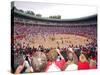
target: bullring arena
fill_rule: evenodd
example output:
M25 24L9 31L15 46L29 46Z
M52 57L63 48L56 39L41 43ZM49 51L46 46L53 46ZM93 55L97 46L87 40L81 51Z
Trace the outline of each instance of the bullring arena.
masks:
M94 69L98 68L97 67L97 15L94 15L82 18L76 19L69 19L71 20L65 19L54 19L39 17L34 16L21 12L18 10L13 10L11 14L11 58L12 56L11 62L12 72L17 74L18 73L24 73L43 72L62 71L75 70Z
M14 41L16 42L25 43L25 44L29 43L30 47L34 47L33 46L37 48L40 44L41 45L46 48L52 48L61 47L61 48L67 45L67 46L71 45L75 46L78 45L76 46L82 45L84 46L92 42L97 41L95 40L97 35L96 32L96 24L95 20L92 20L95 19L95 16L91 19L87 18L82 20L71 21L63 20L59 20L43 19L34 17L30 17L24 14L17 12L15 12L15 16L17 16L14 19L14 36L16 40ZM16 39L17 37L19 39ZM21 16L23 17L18 17ZM26 18L23 18L24 17Z

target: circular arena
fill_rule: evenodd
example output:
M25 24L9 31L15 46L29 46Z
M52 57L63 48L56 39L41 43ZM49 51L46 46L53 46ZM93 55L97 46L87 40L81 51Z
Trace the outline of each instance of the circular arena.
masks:
M45 72L50 72L55 71L55 68L58 68L57 71L78 70L91 69L96 69L97 67L97 15L94 15L78 19L69 19L71 20L65 19L54 19L38 17L23 13L16 10L13 10L11 14L11 58L12 56L11 65L13 74L14 73L22 73ZM53 63L53 65L55 64L56 66L50 69L50 65L51 67ZM74 68L73 66L74 64ZM21 70L20 68L21 66ZM24 68L24 72L23 70ZM84 65L86 66L83 66Z
M44 46L46 48L52 48L61 47L61 48L65 46L66 45L77 46L82 45L84 46L90 43L95 42L96 42L97 35L96 30L97 32L96 16L95 14L94 16L81 19L73 20L67 20L63 19L65 20L53 19L53 20L51 19L39 18L32 16L34 17L18 12L19 11L15 11L14 14L15 18L14 16L14 42L18 42L26 44L28 43L32 48L33 46L37 48L40 45Z

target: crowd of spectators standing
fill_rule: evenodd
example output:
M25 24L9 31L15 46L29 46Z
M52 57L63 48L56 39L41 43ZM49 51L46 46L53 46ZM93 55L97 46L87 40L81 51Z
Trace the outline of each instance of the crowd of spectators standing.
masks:
M95 24L93 25L88 24L90 25L70 26L61 26L57 25L55 26L45 25L39 25L35 24L31 25L29 23L27 24L23 22L14 22L14 35L13 39L14 41L11 46L11 56L13 56L14 57L13 62L14 60L12 72L15 73L25 73L42 72L47 72L60 71L77 70L95 69L97 68L97 39L96 41L97 35L97 29ZM29 42L30 40L32 39L28 37L33 37L38 34L39 33L43 36L47 36L51 34L67 34L65 33L71 34L85 36L94 40L94 41L90 43L85 45L86 46L79 45L77 46L69 45L62 48L58 47L54 48L46 48L42 45L39 45L36 49L33 45L33 47L30 47ZM17 42L15 40L20 38L24 38L29 41L25 41L23 43Z

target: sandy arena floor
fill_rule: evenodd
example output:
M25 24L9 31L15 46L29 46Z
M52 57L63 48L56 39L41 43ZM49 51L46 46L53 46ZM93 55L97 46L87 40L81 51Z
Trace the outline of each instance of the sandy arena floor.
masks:
M37 48L39 45L43 45L45 48L52 48L50 47L54 48L60 46L58 47L62 47L61 48L66 46L67 44L67 46L70 45L76 46L77 45L85 45L93 41L91 40L93 39L89 39L86 37L76 35L68 34L54 34L56 35L52 35L44 36L38 35L32 38L31 41L29 41L31 48L33 46Z

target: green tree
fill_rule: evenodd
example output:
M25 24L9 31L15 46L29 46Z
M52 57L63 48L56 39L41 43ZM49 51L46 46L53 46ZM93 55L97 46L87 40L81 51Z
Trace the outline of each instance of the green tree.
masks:
M34 15L36 14L32 11L28 11L30 10L26 11L26 14L33 15Z
M20 9L19 11L24 13L24 11Z
M61 19L61 16L59 15L55 15L53 16L49 16L49 18L56 19Z
M36 14L37 17L42 17L42 15L40 14Z

